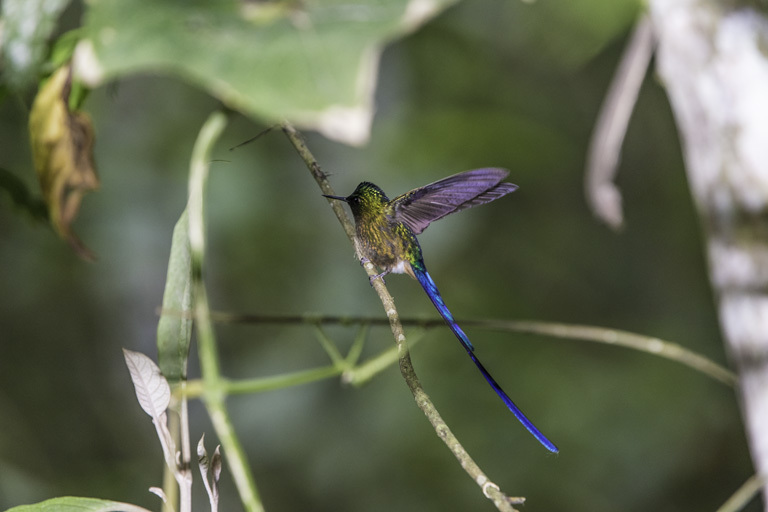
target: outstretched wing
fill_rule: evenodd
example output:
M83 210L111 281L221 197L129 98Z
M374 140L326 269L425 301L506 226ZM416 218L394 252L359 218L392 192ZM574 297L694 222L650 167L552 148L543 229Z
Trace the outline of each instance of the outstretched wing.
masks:
M452 213L475 206L487 203L499 198L517 189L516 185L500 181L508 175L509 171L499 168L484 168L462 172L406 193L391 200L396 219L404 223L416 234L423 232L430 223Z

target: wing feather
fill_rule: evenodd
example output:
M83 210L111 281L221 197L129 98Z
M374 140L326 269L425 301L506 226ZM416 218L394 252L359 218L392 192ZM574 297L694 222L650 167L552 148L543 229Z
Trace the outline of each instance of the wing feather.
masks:
M416 234L423 232L429 224L449 214L495 200L517 189L515 184L500 181L508 175L509 171L499 168L485 168L467 171L453 175L392 199L396 219L404 223Z

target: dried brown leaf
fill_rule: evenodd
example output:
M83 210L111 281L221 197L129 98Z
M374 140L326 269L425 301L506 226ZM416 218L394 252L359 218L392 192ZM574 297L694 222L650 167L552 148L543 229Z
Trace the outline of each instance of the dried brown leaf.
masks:
M99 182L93 159L94 136L90 118L85 112L69 110L72 74L70 65L65 65L58 69L40 89L34 101L30 115L29 127L34 162L44 198L49 212L51 223L58 234L70 244L81 257L92 260L95 256L79 239L72 230L72 224L79 210L83 195L87 192L98 188Z

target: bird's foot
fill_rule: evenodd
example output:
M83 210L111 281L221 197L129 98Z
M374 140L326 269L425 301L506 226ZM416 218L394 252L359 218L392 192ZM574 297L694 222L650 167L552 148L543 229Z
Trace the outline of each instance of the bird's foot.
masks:
M378 279L381 279L382 283L385 283L383 276L387 274L384 272L373 276L369 276L369 282L371 286L374 286L374 281Z
M382 272L373 276L369 276L369 282L372 287L375 280L381 278L384 283L383 277L389 273L389 269ZM375 267L369 258L361 257L360 262L361 266L366 267L366 265L370 263L372 268L376 268Z

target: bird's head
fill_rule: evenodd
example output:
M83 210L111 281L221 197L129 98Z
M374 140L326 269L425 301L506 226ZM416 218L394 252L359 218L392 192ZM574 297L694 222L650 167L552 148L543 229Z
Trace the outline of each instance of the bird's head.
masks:
M372 183L368 182L363 182L358 185L353 193L347 197L342 196L324 195L325 197L346 202L350 207L355 218L358 218L367 214L375 214L380 212L388 203L389 199L379 187Z

